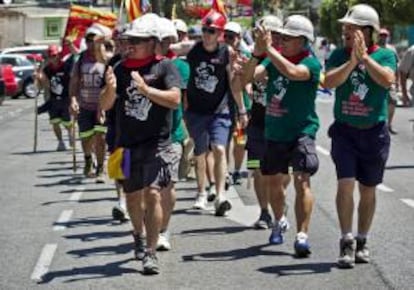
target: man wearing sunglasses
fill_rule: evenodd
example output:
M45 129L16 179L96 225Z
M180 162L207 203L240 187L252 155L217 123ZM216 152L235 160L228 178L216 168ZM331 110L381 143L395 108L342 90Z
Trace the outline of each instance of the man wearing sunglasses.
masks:
M126 202L132 225L135 244L135 257L143 262L143 274L156 274L160 272L156 251L157 243L162 224L163 214L160 191L171 187L172 176L171 167L174 156L171 146L172 109L176 109L180 102L180 78L176 69L170 60L156 56L156 43L160 41L159 24L159 17L154 14L149 13L133 21L124 34L128 39L128 57L108 69L105 76L105 86L102 92L101 105L104 110L110 110L117 99L119 113L119 139L116 145L130 150L131 156L130 176L121 182L126 196Z
M219 39L223 31L226 20L222 14L212 10L202 19L202 41L196 44L188 54L187 59L190 66L190 77L187 92L187 101L186 122L189 132L195 143L196 169L198 193L194 207L202 209L206 207L207 197L205 186L206 160L205 156L210 146L214 154L215 164L215 176L217 196L215 202L215 216L224 216L226 212L231 209L231 203L224 197L225 179L227 171L226 149L231 123L229 108L229 99L231 95L231 87L232 77L229 48L223 44L219 44ZM247 123L246 112L241 95L234 95L242 123Z
M252 62L253 62L266 51L268 59L262 65L267 69L263 72L268 76L266 91L265 136L266 142L265 154L261 166L262 174L267 175L266 179L269 184L269 190L270 202L274 213L275 223L268 241L272 244L282 244L284 240L284 232L289 228L284 213L286 176L289 172L289 166L293 167L293 173L296 192L296 201L295 208L297 227L297 233L294 244L295 253L297 257L304 258L310 255L310 246L307 235L313 206L313 197L310 187L310 178L317 170L319 164L315 146L315 136L319 126L319 122L315 106L316 94L319 82L320 65L317 59L310 53L308 43L314 40L313 25L306 17L298 15L292 15L285 20L283 28L279 30L282 36L281 53L272 46L271 34L261 26L258 27L257 36Z
M96 177L96 183L104 183L103 169L106 147L105 138L106 128L104 125L104 113L99 106L99 99L106 62L104 44L112 35L112 30L107 27L97 23L95 23L86 30L85 38L87 47L86 51L82 52L77 61L73 67L70 83L70 94L71 98L70 111L78 117L79 133L85 158L84 177ZM93 173L93 162L92 153L95 153L97 162L96 173Z

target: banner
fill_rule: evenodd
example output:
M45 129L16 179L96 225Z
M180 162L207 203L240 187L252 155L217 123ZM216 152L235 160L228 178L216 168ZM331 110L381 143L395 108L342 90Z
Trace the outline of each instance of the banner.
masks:
M102 12L97 9L76 5L71 5L68 19L64 36L62 43L62 56L64 56L70 52L69 47L64 40L68 39L74 42L75 46L79 47L82 40L88 27L94 23L99 23L108 27L112 29L115 28L117 22L117 18L115 14L110 12Z
M135 19L149 11L151 7L149 0L125 0L125 7L128 20L128 22L131 22Z

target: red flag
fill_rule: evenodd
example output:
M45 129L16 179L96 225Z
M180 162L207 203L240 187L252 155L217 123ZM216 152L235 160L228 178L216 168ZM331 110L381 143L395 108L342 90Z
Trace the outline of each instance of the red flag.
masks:
M108 12L102 12L96 9L93 9L82 6L76 5L71 5L70 11L63 40L67 39L69 39L74 42L75 46L79 47L82 39L88 27L93 23L99 23L106 26L110 28L114 28L116 24L117 18L115 14ZM68 45L63 41L62 46L62 56L64 56L70 52Z
M213 9L222 14L227 18L227 13L224 3L223 4L222 0L213 0L212 6L212 10Z

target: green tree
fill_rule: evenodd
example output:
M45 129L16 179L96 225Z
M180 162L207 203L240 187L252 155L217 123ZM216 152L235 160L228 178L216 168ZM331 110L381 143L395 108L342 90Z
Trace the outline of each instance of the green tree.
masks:
M332 41L340 44L341 36L341 28L337 21L340 18L344 16L349 7L356 4L361 3L369 4L376 9L380 16L381 27L383 26L391 28L396 25L407 25L413 23L414 7L412 0L323 0L320 9L320 26L321 34L327 37Z

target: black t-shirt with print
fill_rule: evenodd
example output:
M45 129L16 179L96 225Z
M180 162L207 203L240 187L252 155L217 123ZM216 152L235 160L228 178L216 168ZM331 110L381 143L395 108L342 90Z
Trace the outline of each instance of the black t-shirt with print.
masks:
M124 147L131 148L139 146L163 146L169 144L172 121L172 110L155 103L143 95L139 94L131 77L131 71L138 71L148 85L161 90L171 89L173 87L180 88L180 78L177 70L170 60L166 59L155 59L149 63L139 67L131 68L130 61L127 59L113 69L117 79L117 88L116 92L120 106L120 125L121 131L119 145Z
M68 101L68 91L69 83L70 69L66 66L64 62L62 62L55 66L51 64L46 65L43 70L44 74L48 78L50 86L50 99L54 101Z
M257 81L253 81L252 86L253 93L252 106L250 112L250 116L249 125L259 128L264 130L265 124L266 102L266 91L265 93L267 82ZM263 56L259 61L260 64L265 58Z
M209 114L216 113L220 109L223 104L223 101L226 101L225 105L228 111L228 106L226 98L228 99L229 86L229 82L226 68L229 63L229 51L227 46L221 43L216 50L212 52L209 52L204 49L202 42L198 42L187 55L187 60L190 66L190 74L187 91L188 106L188 110L194 112L202 114Z

